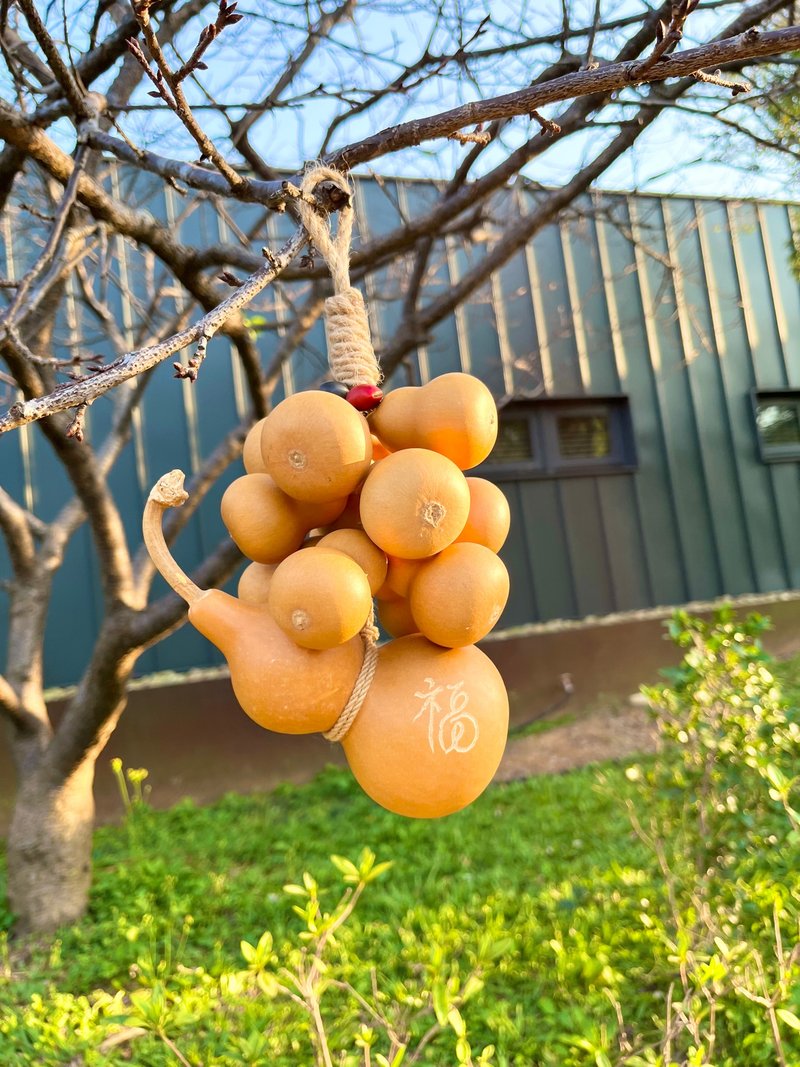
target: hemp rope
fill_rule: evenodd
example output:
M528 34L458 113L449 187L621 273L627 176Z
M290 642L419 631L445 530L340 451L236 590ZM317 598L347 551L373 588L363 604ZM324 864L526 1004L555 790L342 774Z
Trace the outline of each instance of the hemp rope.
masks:
M312 165L306 172L300 188L303 194L311 195L320 182L331 182L347 194L347 202L339 212L336 236L332 234L329 218L321 214L301 197L296 203L302 224L312 243L322 256L331 272L335 294L325 300L324 315L329 364L334 379L351 387L360 384L378 385L383 378L372 346L366 309L360 292L350 285L349 262L354 213L352 205L353 191L345 177L341 173L322 165ZM379 635L372 607L368 619L360 632L364 645L364 658L352 691L344 708L330 730L322 734L330 742L341 742L352 726L364 702L374 677L378 659L377 639Z
M378 385L383 378L371 342L367 313L361 293L350 285L349 262L354 213L352 205L353 191L345 177L331 168L321 165L313 165L307 170L300 188L303 194L313 194L313 189L322 182L333 183L348 195L348 203L339 211L336 236L332 234L329 218L320 214L314 206L299 198L296 203L302 224L315 248L320 252L331 272L334 294L325 301L325 323L329 362L334 379L351 387L360 384Z

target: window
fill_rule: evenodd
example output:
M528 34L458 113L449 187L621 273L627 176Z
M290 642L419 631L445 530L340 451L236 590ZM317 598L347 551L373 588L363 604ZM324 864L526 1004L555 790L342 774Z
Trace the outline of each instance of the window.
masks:
M512 399L500 408L498 438L494 449L483 465L484 469L496 477L542 477L629 472L636 467L632 429L627 396L594 398L552 397L537 399Z
M501 419L498 430L498 436L492 454L492 462L501 464L530 461L534 459L534 449L531 431L531 424L527 417Z
M596 459L611 455L610 425L607 415L596 414L594 415L573 415L557 416L556 421L560 456L565 459Z
M758 441L762 460L766 462L800 460L800 390L786 390L770 392L754 392L753 398Z

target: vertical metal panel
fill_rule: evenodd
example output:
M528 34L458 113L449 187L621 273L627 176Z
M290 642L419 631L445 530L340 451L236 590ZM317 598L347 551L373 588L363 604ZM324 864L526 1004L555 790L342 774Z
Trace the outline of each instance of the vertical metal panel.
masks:
M684 354L685 374L693 397L699 450L702 460L714 539L717 549L721 583L719 591L735 595L752 590L755 582L754 561L744 522L743 503L734 456L726 396L722 384L719 359L714 339L696 215L691 201L682 199L662 203L670 257L673 263L677 313Z
M364 240L380 237L401 226L407 216L407 208L398 183L382 178L380 182L363 180L357 182L357 206L362 208L362 233ZM395 337L401 323L403 282L408 272L408 265L405 256L396 255L387 266L374 273L368 282L371 309L377 320L376 340L379 352L382 344ZM420 379L418 353L414 351L405 357L386 382L387 389L418 383Z
M594 220L588 212L584 217L570 220L562 225L561 230L574 324L583 385L588 394L617 393L621 387L615 361L608 308L605 297L603 276ZM591 205L587 203L587 211L591 211Z
M788 376L779 334L758 215L754 204L728 204L728 211L738 281L741 294L748 345L752 363L754 383L757 388L782 388L788 383ZM780 520L782 510L786 505L781 502L788 494L796 494L797 482L795 465L769 464L767 468L770 490L771 510L780 548L774 569L767 577L770 589L786 588L790 572L797 569L795 547L797 543L796 528L790 521L788 530Z
M526 536L528 558L533 588L533 595L542 619L577 617L580 609L575 593L573 572L567 542L562 504L557 481L520 482L521 509L520 513Z
M800 285L787 266L793 246L791 225L786 205L764 204L757 208L767 267L779 341L782 349L787 385L792 388L800 388Z
M490 279L473 293L456 311L456 319L460 351L461 369L481 378L498 398L503 396L507 390L492 283ZM465 274L477 267L486 254L487 233L469 243L457 234L447 239L450 274L454 285Z
M537 274L533 284L538 285L538 299L544 323L545 334L539 333L544 354L545 340L551 378L548 388L554 393L579 393L583 388L565 268L564 257L559 227L554 224L537 233L530 247ZM542 326L537 315L537 325Z
M684 599L688 598L688 584L678 530L674 488L666 454L666 442L654 371L650 360L641 294L636 275L637 267L635 248L621 230L629 231L630 220L626 202L618 201L612 205L612 221L599 221L597 231L616 360L622 391L629 395L639 466L634 482L639 524L643 533L642 553L646 562L647 578L655 604L669 603L676 594Z
M663 414L663 424L666 453L675 499L675 507L690 598L704 599L715 596L721 589L717 547L711 522L706 481L699 445L694 403L684 365L684 354L677 320L675 295L660 204L651 198L630 202L638 269L650 356L654 369L659 401Z
M457 327L454 316L448 316L432 329L430 339L420 354L420 373L423 381L450 372L462 370ZM451 279L446 246L444 240L436 240L429 259L422 294L423 303L433 300L451 287ZM403 188L409 217L413 217L430 210L441 192L431 183L410 182Z
M759 388L781 388L787 385L787 375L775 317L758 216L755 205L748 203L732 203L728 207L737 271L756 382Z
M520 626L543 617L536 601L531 560L531 544L522 492L528 488L524 483L509 481L499 483L507 499L514 519L508 537L499 554L506 566L512 579L509 600L497 625L504 628Z
M564 531L576 595L579 616L607 614L617 609L612 583L604 530L597 497L596 478L567 478L557 483L563 511Z
M523 249L515 254L495 275L496 287L502 295L499 314L503 321L505 338L508 349L506 359L510 365L511 391L534 393L543 390L543 375L539 347L539 342L532 297L532 284L528 269L527 250ZM522 198L519 190L514 188L513 210L522 212Z
M785 582L784 554L777 523L774 494L770 474L759 455L750 397L755 381L741 292L736 270L728 213L725 204L707 201L697 206L699 232L714 340L730 424L732 457L735 464L744 507L744 528L750 544L755 575L754 590L764 591L782 587Z
M642 525L637 503L634 478L629 476L614 477L597 477L596 485L600 517L616 611L625 611L650 606L656 603L650 580L644 548Z

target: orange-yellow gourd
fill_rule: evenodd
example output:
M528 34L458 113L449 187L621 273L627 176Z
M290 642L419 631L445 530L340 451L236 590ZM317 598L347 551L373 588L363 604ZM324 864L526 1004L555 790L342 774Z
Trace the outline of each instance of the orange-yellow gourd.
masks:
M497 437L498 423L496 406L491 393L484 383L472 375L456 372L437 377L421 387L404 387L389 392L371 416L371 429L390 451L419 447L433 450L449 458L462 470L467 470L482 462L491 452Z
M380 600L377 605L377 617L381 627L392 637L397 638L421 632L414 619L407 599L398 597L392 600Z
M411 584L424 560L409 560L396 557L389 557L386 579L386 586L399 597L404 598L408 597Z
M342 497L330 501L320 502L309 502L293 500L296 511L309 530L325 527L340 518L348 503L350 497Z
M469 491L463 474L453 462L437 453L418 448L408 448L390 455L372 468L361 491L360 514L365 533L389 555L411 560L424 558L435 554L454 541L465 525L469 510Z
M223 521L231 537L245 556L254 561L265 564L277 562L298 548L309 527L299 514L293 501L277 487L269 475L254 473L236 479L225 491L220 506Z
M296 644L308 649L330 649L352 639L365 624L371 608L371 594L368 580L360 566L342 552L316 547L307 551L300 551L286 558L276 569L269 587L269 610L280 627Z
M484 546L470 543L460 543L449 546L431 561L423 563L410 588L409 605L419 630L433 642L451 648L470 645L482 639L496 625L509 596L509 576L504 564L492 551Z
M328 533L318 541L319 547L340 551L355 561L365 573L373 596L383 585L387 576L387 558L384 552L374 544L362 530L342 529Z
M488 657L476 648L442 649L421 636L410 636L389 642L380 649L375 677L357 718L342 743L351 770L365 792L380 805L397 814L420 818L436 818L459 810L474 800L489 784L498 766L505 747L508 725L508 701L502 678Z
M320 390L297 393L286 398L267 416L262 430L261 443L262 456L267 470L280 488L297 500L317 502L334 500L348 496L359 484L369 469L372 457L371 435L365 418L343 398Z
M219 590L208 590L189 606L189 621L220 650L229 664L234 692L241 707L260 726L280 733L303 734L327 731L335 723L350 696L363 660L363 642L359 637L330 650L314 651L298 647L280 628L265 608L242 602Z
M245 556L254 561L266 564L278 562L299 547L306 533L311 529L326 524L341 513L346 503L346 498L315 504L295 501L281 490L268 474L254 473L236 479L224 493L221 503L221 516L232 538Z
M347 498L345 507L338 517L333 521L327 524L329 531L344 529L361 529L362 525L360 515L360 487Z
M481 478L467 477L466 481L470 492L470 511L464 528L456 539L457 542L470 542L482 545L497 553L507 538L510 527L510 511L507 499L501 490L493 483Z
M244 569L238 583L237 592L239 600L245 602L262 606L266 608L267 602L269 585L273 574L276 568L275 564L262 564L254 562Z
M242 457L246 473L250 474L257 473L267 473L261 452L261 436L265 419L261 419L251 428L246 437L244 443Z
M371 437L373 449L373 462L377 462L390 454L390 450L372 433Z

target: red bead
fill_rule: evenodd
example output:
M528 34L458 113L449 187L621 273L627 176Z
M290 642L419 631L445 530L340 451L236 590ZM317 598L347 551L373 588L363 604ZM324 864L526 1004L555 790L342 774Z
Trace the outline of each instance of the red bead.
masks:
M379 405L383 398L382 390L376 386L370 385L356 385L350 389L346 396L346 400L358 410L362 412L369 412L375 409Z

